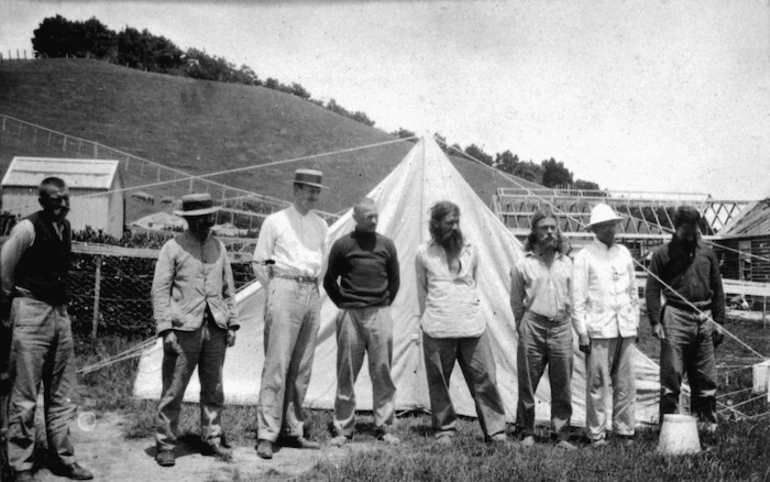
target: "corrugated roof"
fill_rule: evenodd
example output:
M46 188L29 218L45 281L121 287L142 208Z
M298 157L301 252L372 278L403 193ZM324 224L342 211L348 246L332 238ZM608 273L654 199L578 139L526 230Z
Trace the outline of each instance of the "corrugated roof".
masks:
M752 206L748 206L736 221L727 227L720 233L720 237L725 238L729 238L770 235L770 197L752 204Z
M93 189L109 189L118 173L119 161L115 160L67 159L58 158L26 157L16 156L12 161L2 180L2 187L37 187L44 178L50 176L56 176L62 178L70 188Z

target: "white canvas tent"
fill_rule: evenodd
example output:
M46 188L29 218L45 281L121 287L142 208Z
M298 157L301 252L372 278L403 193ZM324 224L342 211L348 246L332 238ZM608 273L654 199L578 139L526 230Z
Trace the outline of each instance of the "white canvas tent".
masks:
M480 249L478 288L496 359L498 384L505 406L508 420L513 422L516 414L517 392L516 354L517 338L513 316L509 305L510 269L523 253L521 244L485 205L452 165L432 138L425 138L419 141L392 173L368 195L377 202L380 215L378 230L392 239L397 247L401 270L401 288L392 308L394 323L394 347L393 374L397 388L396 403L399 410L430 409L424 369L415 282L414 259L416 248L429 238L428 227L429 209L438 200L449 199L461 208L461 229L468 240ZM256 283L242 289L237 298L242 325L235 347L228 351L224 369L225 402L232 404L257 404L263 357L263 299L261 287ZM306 407L329 409L333 407L336 385L336 354L335 319L338 308L322 293L321 323L312 376L306 400ZM636 366L638 382L637 421L646 422L657 420L658 366L637 351ZM160 396L162 348L159 340L141 359L135 386L135 396L157 400ZM577 350L573 380L573 425L585 425L585 380L582 354ZM457 412L464 415L475 416L475 408L458 366L453 373L452 396ZM365 364L356 386L357 405L359 409L372 410L371 384ZM538 391L537 420L548 422L550 410L547 375L541 382ZM354 228L354 222L349 211L330 228L328 245ZM185 396L186 401L198 401L199 387L195 374Z

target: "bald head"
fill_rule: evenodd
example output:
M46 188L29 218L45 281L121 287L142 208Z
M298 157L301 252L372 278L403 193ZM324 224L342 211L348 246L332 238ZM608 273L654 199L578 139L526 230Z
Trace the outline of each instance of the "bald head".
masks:
M378 213L375 201L367 197L363 197L356 202L353 208L353 217L356 223L356 227L358 231L367 232L375 232L378 220Z

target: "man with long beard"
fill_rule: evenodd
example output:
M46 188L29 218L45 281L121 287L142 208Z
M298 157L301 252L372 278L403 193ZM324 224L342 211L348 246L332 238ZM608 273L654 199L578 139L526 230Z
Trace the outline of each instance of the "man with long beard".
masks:
M664 415L677 412L681 382L686 371L691 389L691 413L698 418L702 429L712 433L716 427L716 374L715 348L723 339L724 335L722 326L725 315L725 300L718 260L713 252L699 242L698 226L702 216L696 208L681 205L676 211L673 219L675 232L671 241L657 249L652 258L646 286L646 297L649 319L653 335L661 340L660 381L661 385L660 406L660 422ZM662 292L666 300L665 308L661 310L660 296Z
M450 377L456 360L460 366L473 398L485 440L491 442L502 442L506 441L504 408L496 384L496 366L481 309L477 288L478 253L476 247L466 242L459 227L460 211L458 206L448 201L440 201L432 207L429 228L432 239L419 247L415 259L419 306L423 336L423 347L435 437L441 445L451 445L456 429L457 416L449 394Z

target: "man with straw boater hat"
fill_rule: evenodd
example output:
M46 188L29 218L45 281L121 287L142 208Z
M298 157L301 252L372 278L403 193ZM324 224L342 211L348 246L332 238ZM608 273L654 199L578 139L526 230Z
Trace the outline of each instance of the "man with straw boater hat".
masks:
M177 442L178 420L184 394L194 369L198 367L200 386L201 437L204 443L203 453L227 460L232 459L232 452L224 445L221 418L224 407L222 372L226 349L234 345L239 326L235 301L235 289L232 272L224 244L211 233L218 207L214 206L210 194L188 194L182 198L182 209L174 212L186 219L188 227L183 233L165 243L160 251L156 265L152 287L152 299L157 335L163 339L162 392L158 410L156 426L157 464L166 467L175 465L174 448Z
M294 202L292 206L268 216L261 227L253 258L255 275L265 289L264 328L264 343L265 355L258 404L258 442L256 448L259 457L270 460L273 455L273 444L304 449L318 449L321 445L306 438L303 424L305 419L302 407L310 379L316 342L320 323L320 304L318 283L325 251L328 227L325 221L313 211L323 186L321 171L310 169L296 169L294 180Z
M633 366L633 352L639 321L639 303L633 258L626 247L615 242L616 225L622 220L608 204L599 203L592 210L588 227L595 235L594 241L579 252L573 261L572 288L573 325L579 337L579 349L585 353L586 381L586 433L594 447L606 446L607 412L608 402L612 402L612 428L620 440L627 444L632 443L635 432L635 376Z
M698 210L690 206L679 206L675 212L673 221L675 232L670 242L658 248L653 255L645 291L650 324L653 335L661 340L660 375L660 413L659 422L663 423L664 415L677 413L681 383L686 372L691 390L691 414L698 418L700 429L707 433L714 433L717 424L716 407L717 373L715 355L715 347L721 343L724 336L725 300L718 260L713 251L701 243L699 227L702 216ZM666 305L661 309L661 293L665 297Z

